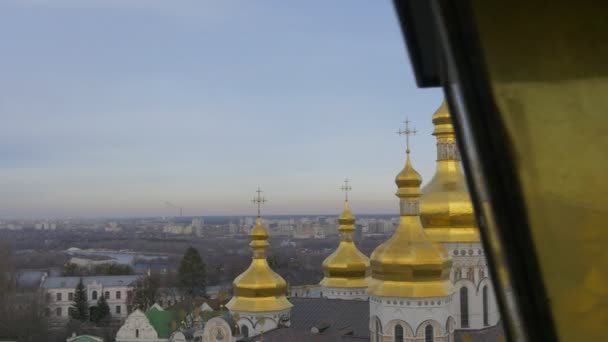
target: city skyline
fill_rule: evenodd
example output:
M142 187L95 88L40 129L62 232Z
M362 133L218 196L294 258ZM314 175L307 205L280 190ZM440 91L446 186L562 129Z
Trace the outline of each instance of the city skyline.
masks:
M418 132L411 140L412 158L426 183L432 178L436 158L431 116L443 99L442 91L417 89L391 2L348 1L349 6L339 3L311 2L287 5L278 1L252 4L244 1L184 2L179 6L162 1L119 1L25 0L0 3L0 35L5 43L0 68L0 115L5 118L4 133L0 138L0 218L120 217L173 215L174 210L165 206L166 200L184 208L184 216L256 215L249 199L259 185L270 199L261 215L338 215L344 199L340 187L346 177L352 182L351 205L354 214L397 214L394 178L405 162L405 139L396 134L407 117Z

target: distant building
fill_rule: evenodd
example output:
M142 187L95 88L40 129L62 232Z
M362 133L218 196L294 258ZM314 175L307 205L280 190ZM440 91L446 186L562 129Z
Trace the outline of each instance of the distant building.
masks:
M55 223L43 222L39 222L34 225L35 229L40 230L54 230L56 229L56 225Z
M116 222L109 222L108 225L104 227L104 230L107 232L122 232L123 230L123 228Z
M101 276L77 277L49 277L43 276L40 286L45 306L44 311L45 316L54 321L67 321L69 318L69 311L73 303L75 289L81 278L86 290L89 307L95 307L100 296L104 296L110 308L111 318L122 319L126 317L131 308L127 306L128 300L132 294L133 284L138 278L138 276Z
M192 235L193 233L193 227L192 225L184 226L173 223L169 223L163 227L163 233L175 234L182 235Z

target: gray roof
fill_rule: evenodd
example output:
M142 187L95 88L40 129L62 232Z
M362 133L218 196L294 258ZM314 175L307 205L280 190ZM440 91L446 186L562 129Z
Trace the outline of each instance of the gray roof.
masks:
M49 289L58 288L75 288L79 282L81 277L85 286L86 286L94 282L101 284L105 287L115 287L126 286L136 281L140 277L135 275L125 275L121 276L96 276L74 277L47 277L41 285L41 288Z
M264 334L264 341L290 341L294 342L305 341L369 341L369 301L316 298L293 298L288 299L294 305L291 311L289 328L279 328ZM311 333L311 327L320 325L329 326L318 334Z
M317 298L301 298L293 297L288 300L294 305L291 311L290 327L282 327L264 333L263 342L307 342L311 341L320 342L361 342L370 340L369 327L369 301L363 301ZM467 340L466 335L470 336L472 342L495 342L500 340L500 336L504 336L502 324L479 330L455 330L455 342L461 342ZM320 333L316 334L310 333L313 326L328 327ZM250 338L243 339L240 341L261 341L260 335Z

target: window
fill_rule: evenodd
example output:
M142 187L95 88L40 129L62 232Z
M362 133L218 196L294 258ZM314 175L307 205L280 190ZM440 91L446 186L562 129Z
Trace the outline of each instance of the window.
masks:
M139 329L136 329L135 334L136 336L134 337L139 338Z
M488 312L488 287L486 286L484 286L482 291L483 301L483 322L484 326L488 326L489 325Z
M56 310L56 315L57 317L61 317L62 315L62 309L61 307L57 307Z
M121 292L120 291L116 291L116 299L121 299Z
M73 301L74 297L74 293L73 292L69 292L68 295L68 299L69 301Z
M429 324L429 325L426 326L425 331L425 342L433 342L434 340L434 331L433 326Z
M46 302L50 302L51 300L51 295L50 293L46 293L45 296L45 298Z
M109 299L110 299L110 293L109 291L105 291L104 296L106 300Z
M115 309L116 314L120 314L121 312L121 306L119 305L117 305Z
M58 292L57 294L56 292L56 301L62 301L62 293Z
M394 341L397 342L403 342L404 340L403 327L400 325L396 325L394 331Z
M460 289L460 305L461 327L464 328L468 328L469 326L469 318L468 297L468 290L465 286Z
M249 337L249 333L248 328L246 325L242 325L241 328L241 333L243 337Z
M95 300L97 299L98 295L97 291L93 291L92 294L92 299Z

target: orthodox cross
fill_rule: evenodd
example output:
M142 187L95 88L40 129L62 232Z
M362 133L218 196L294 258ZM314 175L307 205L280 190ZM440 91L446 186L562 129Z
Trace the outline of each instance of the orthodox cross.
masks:
M404 122L405 124L405 128L404 130L400 129L398 130L397 134L402 135L406 135L406 153L410 154L410 150L409 137L410 135L414 135L418 132L415 128L411 129L410 130L409 124L411 121L410 122L407 118Z
M348 179L345 179L344 184L340 189L345 193L345 201L348 201L348 192L352 190L352 187L351 187Z
M257 206L257 212L259 218L261 215L261 205L267 201L264 197L261 196L262 191L258 186L258 188L256 191L257 195L253 198L252 202Z

